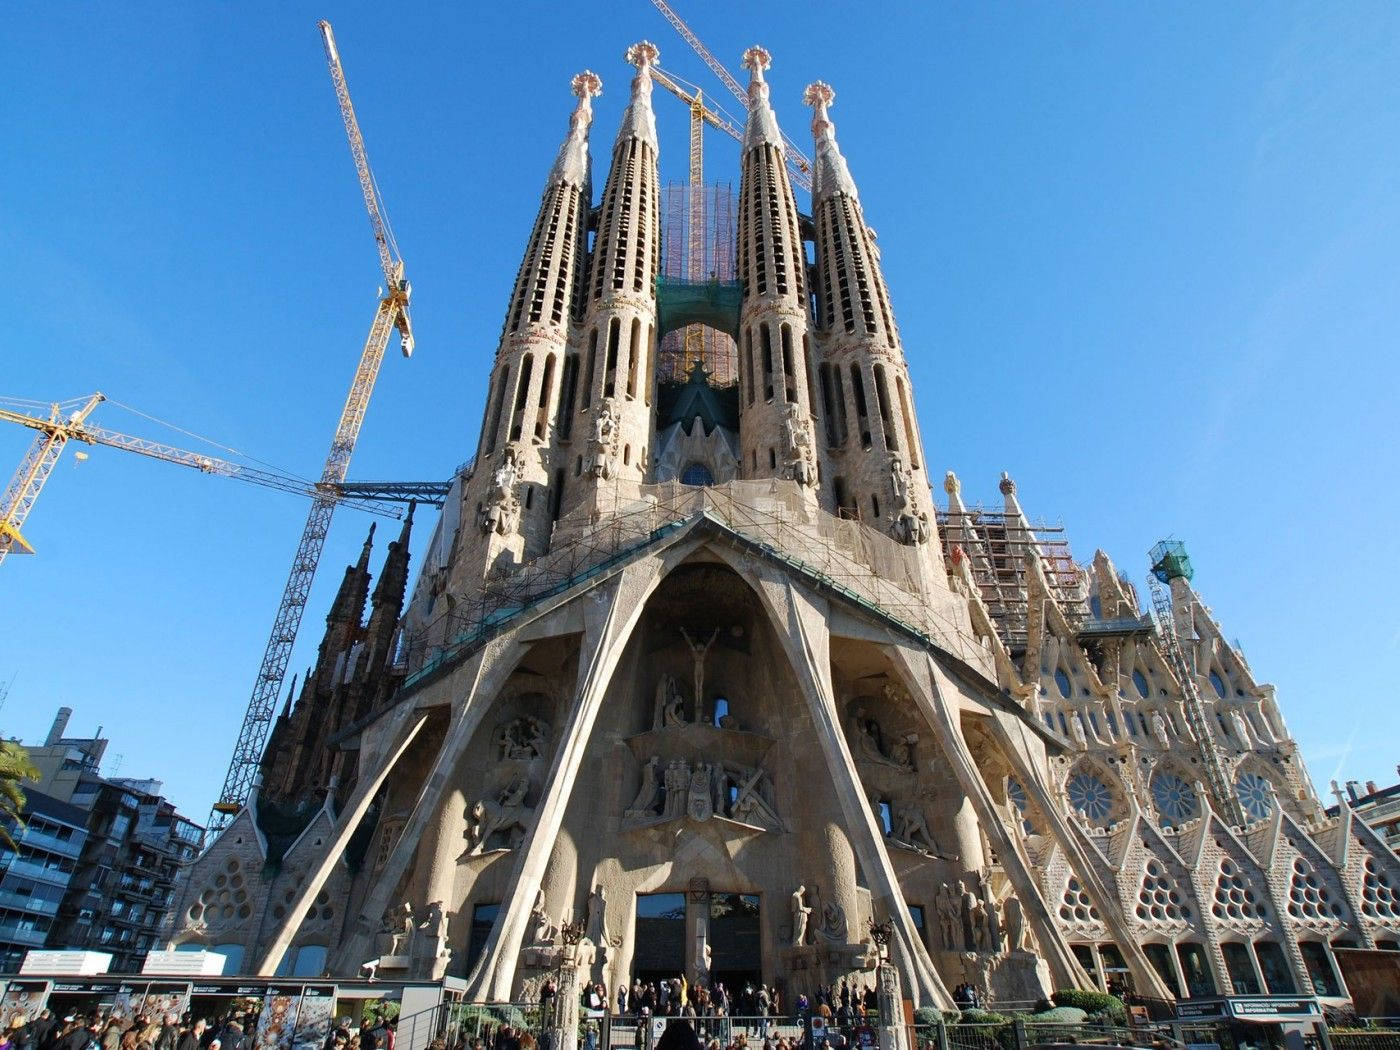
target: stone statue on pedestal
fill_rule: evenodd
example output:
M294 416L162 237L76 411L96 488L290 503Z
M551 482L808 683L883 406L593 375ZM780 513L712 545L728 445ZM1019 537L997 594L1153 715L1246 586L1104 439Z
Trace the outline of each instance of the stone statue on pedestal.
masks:
M1025 920L1024 913L1020 900L1013 894L1003 902L1007 948L1008 952L1017 952L1025 950L1024 940L1025 930Z
M792 926L792 946L800 946L807 943L808 924L812 909L804 902L805 886L799 886L792 895L791 902Z
M660 792L659 773L659 756L653 756L643 768L641 785L637 795L626 811L625 817L635 819L644 818L653 816Z
M977 951L977 938L975 922L975 909L978 903L977 898L966 886L961 880L956 883L956 891L961 922L962 946L964 951Z
M945 881L940 887L936 896L936 907L941 942L943 949L954 951L959 950L957 931L959 924L959 902Z

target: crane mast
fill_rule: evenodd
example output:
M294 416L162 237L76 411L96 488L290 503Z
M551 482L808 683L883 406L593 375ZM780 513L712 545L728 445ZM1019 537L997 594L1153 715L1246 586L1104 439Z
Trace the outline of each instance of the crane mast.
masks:
M411 289L374 179L330 24L319 22L329 70L373 233L386 285L358 363L317 488L321 495L314 501L299 542L218 801L214 804L208 825L212 831L221 831L244 806L251 790L275 714L281 688L335 508L337 490L345 478L390 336L397 328L404 357L412 356L413 336L408 306Z

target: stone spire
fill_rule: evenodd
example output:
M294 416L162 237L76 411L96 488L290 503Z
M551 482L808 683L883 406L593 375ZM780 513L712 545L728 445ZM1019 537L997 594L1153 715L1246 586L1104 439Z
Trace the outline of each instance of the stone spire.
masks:
M570 118L570 131L562 144L548 179L548 184L568 183L580 188L591 198L591 166L588 145L588 135L593 117L591 99L602 93L602 79L588 69L571 78L571 91L579 100Z
M636 68L630 98L620 124L600 205L581 326L575 330L571 352L569 394L565 409L571 421L561 427L560 442L569 446L560 456L562 496L553 504L556 516L589 502L612 505L620 488L634 488L646 480L649 467L656 328L656 281L660 258L660 195L655 118L651 107L652 69L660 54L654 44L644 40L627 48L625 59Z
M818 80L804 90L803 101L813 108L814 151L813 215L816 228L818 364L817 372L826 442L834 476L832 497L838 508L886 530L902 543L926 546L930 563L942 562L935 536L934 512L913 405L912 390L872 232L866 223L855 185L837 142L829 110L836 97L831 86Z
M835 92L828 84L817 80L804 90L803 102L814 109L812 128L816 147L815 152L812 193L814 202L841 193L853 198L857 197L857 191L835 137L835 127L828 115L828 107L834 102Z
M471 587L476 584L461 574L485 572L489 566L519 560L542 551L548 543L553 461L552 441L577 372L570 373L566 352L573 321L584 298L591 185L588 136L592 120L591 100L602 92L602 82L596 74L586 70L572 77L571 90L577 101L570 118L570 129L548 174L537 217L524 254L504 322L488 394L474 472L462 488L461 520L472 523L463 535L467 551L478 547L480 556L459 558L452 586Z
M765 70L771 67L771 54L761 46L755 45L745 51L742 60L743 67L750 71L751 79L748 88L749 103L743 144L743 149L747 151L760 144L767 143L782 151L783 147L782 139L775 114L770 103L770 89L763 76Z
M781 136L768 98L769 88L762 74L771 62L768 52L757 45L745 51L743 62L750 72L749 109L741 159L738 268L743 288L739 340L741 476L747 478L774 477L795 480L804 490L816 491L818 475L808 376L811 339L805 287L806 262L799 224L799 213L786 170Z

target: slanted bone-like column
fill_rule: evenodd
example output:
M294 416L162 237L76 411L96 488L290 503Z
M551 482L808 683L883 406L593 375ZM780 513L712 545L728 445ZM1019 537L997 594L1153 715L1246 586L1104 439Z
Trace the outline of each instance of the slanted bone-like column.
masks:
M576 697L562 734L533 823L518 851L505 906L494 924L480 960L468 981L467 996L470 1001L510 1001L519 953L528 927L533 902L537 895L588 745L596 716L648 596L678 553L675 547L667 555L648 557L625 567L606 590L597 590L586 613Z
M784 647L808 705L835 788L846 828L868 881L875 906L884 911L894 930L891 945L897 963L909 977L911 995L917 1003L953 1008L952 999L937 972L914 924L881 833L858 776L835 700L831 677L829 619L826 608L765 565L756 581L747 573Z
M928 719L963 788L976 806L979 818L1031 920L1044 955L1057 982L1084 987L1088 979L1059 932L1032 875L1000 820L956 719L953 700L958 688L930 653L905 645L891 645L886 649L902 681ZM1138 984L1152 995L1168 999L1169 992L1141 949L1124 919L1115 897L1092 866L1084 848L1043 785L1043 780L1013 740L1003 740L1004 752L1032 799L1043 811L1051 829L1122 950Z

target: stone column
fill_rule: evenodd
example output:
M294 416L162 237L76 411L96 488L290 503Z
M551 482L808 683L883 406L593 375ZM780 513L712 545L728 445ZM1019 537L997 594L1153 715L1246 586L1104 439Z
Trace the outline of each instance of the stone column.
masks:
M554 1017L545 1021L550 1024L553 1033L555 1050L573 1050L578 1046L579 1030L580 970L591 966L594 952L586 939L579 943L563 947L563 959L558 973L557 992L553 1002Z
M882 959L877 969L876 981L880 1022L878 1035L880 1050L908 1050L907 1030L904 1023L902 993L898 970L886 959Z

